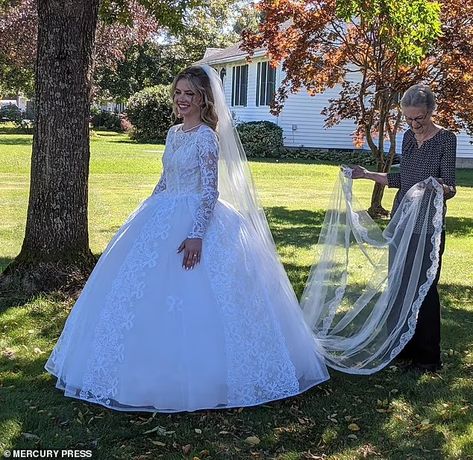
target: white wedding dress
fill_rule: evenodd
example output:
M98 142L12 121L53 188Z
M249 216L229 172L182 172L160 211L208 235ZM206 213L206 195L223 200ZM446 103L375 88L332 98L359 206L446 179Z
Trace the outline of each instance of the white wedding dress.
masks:
M217 171L219 144L215 131L202 124L196 131L184 133L180 125L170 129L163 158L164 171L154 193L143 202L116 234L101 257L83 290L46 365L46 370L57 377L57 386L68 396L100 404L117 410L170 412L248 406L295 395L329 378L324 361L319 355L318 344L304 320L295 295L281 286L289 281L267 253L268 249L248 222L231 206L217 197ZM202 261L194 270L182 269L183 255L176 252L185 237L203 237Z

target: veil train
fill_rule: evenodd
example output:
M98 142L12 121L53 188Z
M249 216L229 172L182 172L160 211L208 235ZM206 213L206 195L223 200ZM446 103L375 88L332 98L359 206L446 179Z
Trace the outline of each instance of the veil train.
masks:
M352 374L371 374L382 369L398 354L414 334L417 316L421 304L437 272L442 225L443 189L435 179L430 178L416 185L407 193L386 229L382 230L361 207L354 196L350 168L343 167L336 182L318 242L316 260L312 266L306 286L300 302L305 320L320 345L320 352L330 367ZM219 184L220 197L236 209L252 224L272 259L269 263L278 268L282 287L287 295L293 296L294 292L277 253L275 244L265 215L257 195L245 153L226 102L221 80L213 67L201 66L209 76L219 122L217 131L220 145Z

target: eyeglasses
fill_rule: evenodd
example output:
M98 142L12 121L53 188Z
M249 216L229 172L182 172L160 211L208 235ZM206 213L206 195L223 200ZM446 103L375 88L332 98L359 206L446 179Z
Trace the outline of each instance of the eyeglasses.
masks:
M425 120L428 114L427 112L425 115L412 118L405 116L404 117L405 121L410 124L414 123L415 121L417 124L421 124L421 122Z

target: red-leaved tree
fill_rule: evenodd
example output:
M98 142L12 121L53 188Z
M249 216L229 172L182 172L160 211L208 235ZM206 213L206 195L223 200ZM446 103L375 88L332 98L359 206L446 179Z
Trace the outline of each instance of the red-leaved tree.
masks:
M473 3L460 0L346 0L264 0L257 5L265 17L258 33L247 33L244 38L244 46L250 53L260 47L266 47L274 65L282 62L285 77L277 94L273 109L275 113L281 111L288 94L305 87L312 96L338 85L340 89L339 96L329 102L323 113L326 117L326 126L330 127L345 119L353 119L357 125L352 137L356 146L361 146L366 141L376 161L378 172L389 172L396 147L396 135L403 125L399 102L402 93L413 84L421 82L429 84L438 96L437 122L455 130L465 129L473 133ZM384 188L376 183L373 192L369 212L374 216L387 214L381 204Z
M38 9L37 0L21 0L10 7L4 7L0 14L0 92L21 92L31 97L34 93L34 74L37 46L38 18ZM120 62L124 60L126 51L133 45L139 45L149 40L160 30L158 21L145 7L136 2L130 2L127 12L127 17L120 22L106 10L98 22L95 35L95 57L94 62L97 71L104 67L113 68Z

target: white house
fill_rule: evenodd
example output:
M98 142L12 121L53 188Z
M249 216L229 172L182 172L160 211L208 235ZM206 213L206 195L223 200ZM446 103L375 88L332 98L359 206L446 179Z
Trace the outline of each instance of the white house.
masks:
M304 90L296 94L290 94L279 116L272 116L269 110L269 104L284 75L280 64L275 70L269 66L266 50L260 49L256 51L250 64L247 60L248 54L240 49L239 43L225 49L208 48L203 59L197 64L209 64L218 71L222 79L227 101L237 121L253 121L266 120L274 122L283 129L285 146L296 147L300 146L318 148L354 149L351 135L355 127L354 122L346 120L331 128L324 128L324 118L320 113L323 108L328 105L328 101L338 95L339 88L328 89L324 94L311 96ZM457 167L473 167L473 139L463 132L458 135ZM398 136L397 149L400 150L402 132Z
M14 98L0 100L0 107L10 105L16 105L20 110L25 111L27 107L27 104L28 100L24 97L19 95Z

